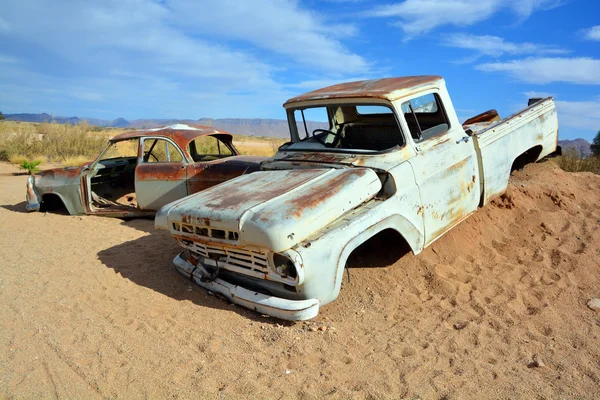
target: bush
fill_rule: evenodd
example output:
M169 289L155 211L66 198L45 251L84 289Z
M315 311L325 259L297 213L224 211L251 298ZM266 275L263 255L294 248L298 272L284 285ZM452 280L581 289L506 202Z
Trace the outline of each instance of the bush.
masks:
M597 157L600 157L600 131L598 131L592 142L591 146L590 147L592 154Z
M28 174L31 175L34 173L39 171L39 170L38 166L42 163L41 162L40 160L36 160L32 161L23 161L19 166L20 169L24 169L27 170Z
M59 124L55 122L47 123L26 123L11 121L1 121L0 126L0 160L10 160L21 157L27 160L38 158L44 158L51 162L65 162L71 160L84 158L88 160L94 159L105 145L110 134L114 135L123 132L123 130L106 129L90 125L84 121L76 125L66 124Z
M569 172L592 172L600 175L600 156L593 156L585 157L583 154L579 153L574 149L569 149L563 152L563 155L557 158L557 163L562 170Z

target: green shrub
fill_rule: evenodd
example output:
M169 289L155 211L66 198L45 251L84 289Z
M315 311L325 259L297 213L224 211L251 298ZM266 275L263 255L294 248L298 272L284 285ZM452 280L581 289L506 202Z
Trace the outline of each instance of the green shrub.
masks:
M39 160L30 161L26 160L28 161L23 161L19 166L20 170L21 169L27 170L28 174L31 175L34 173L39 171L38 167L41 163L41 161Z

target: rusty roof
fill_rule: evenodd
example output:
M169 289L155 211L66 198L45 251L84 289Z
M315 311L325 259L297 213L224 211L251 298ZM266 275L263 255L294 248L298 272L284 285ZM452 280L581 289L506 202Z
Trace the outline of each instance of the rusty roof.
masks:
M226 141L231 141L232 135L226 131L218 130L213 127L187 124L176 124L173 125L157 128L137 130L127 132L114 136L111 141L117 141L138 138L144 136L166 137L174 141L181 149L185 149L189 143L197 137L209 135L215 136L219 136Z
M439 76L435 76L425 75L423 76L417 76L397 77L367 80L344 83L334 85L306 93L290 99L283 105L285 106L294 103L312 100L332 99L341 98L376 98L390 100L396 100L399 96L399 91L437 82L443 79Z

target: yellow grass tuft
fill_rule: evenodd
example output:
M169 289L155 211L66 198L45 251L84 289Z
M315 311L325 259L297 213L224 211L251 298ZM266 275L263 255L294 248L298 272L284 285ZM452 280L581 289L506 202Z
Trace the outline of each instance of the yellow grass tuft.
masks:
M592 172L600 175L600 157L594 156L585 157L574 149L571 149L564 151L563 155L557 158L556 161L560 168L568 172Z
M277 150L285 141L281 139L277 139L269 138L269 140L263 140L263 138L243 137L247 140L238 140L241 135L236 135L236 140L234 141L234 145L242 155L263 156L272 157L277 151Z
M103 128L90 125L85 121L76 125L66 124L59 124L55 122L45 123L32 123L12 121L0 121L0 161L27 160L38 158L44 158L50 162L79 162L83 157L87 160L93 159L104 146L109 138L126 130L121 129Z

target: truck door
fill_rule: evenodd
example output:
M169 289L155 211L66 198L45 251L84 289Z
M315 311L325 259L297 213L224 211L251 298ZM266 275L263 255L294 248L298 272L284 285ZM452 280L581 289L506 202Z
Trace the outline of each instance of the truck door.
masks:
M425 245L429 244L477 209L480 199L478 164L475 147L470 137L466 135L460 125L452 126L438 94L431 93L416 97L402 104L402 112L416 146L417 155L410 160L422 200L425 232Z
M187 195L186 178L186 163L182 153L175 143L164 138L146 137L141 140L142 153L135 171L135 188L138 207L143 210L157 210L164 205L172 201L182 198Z

